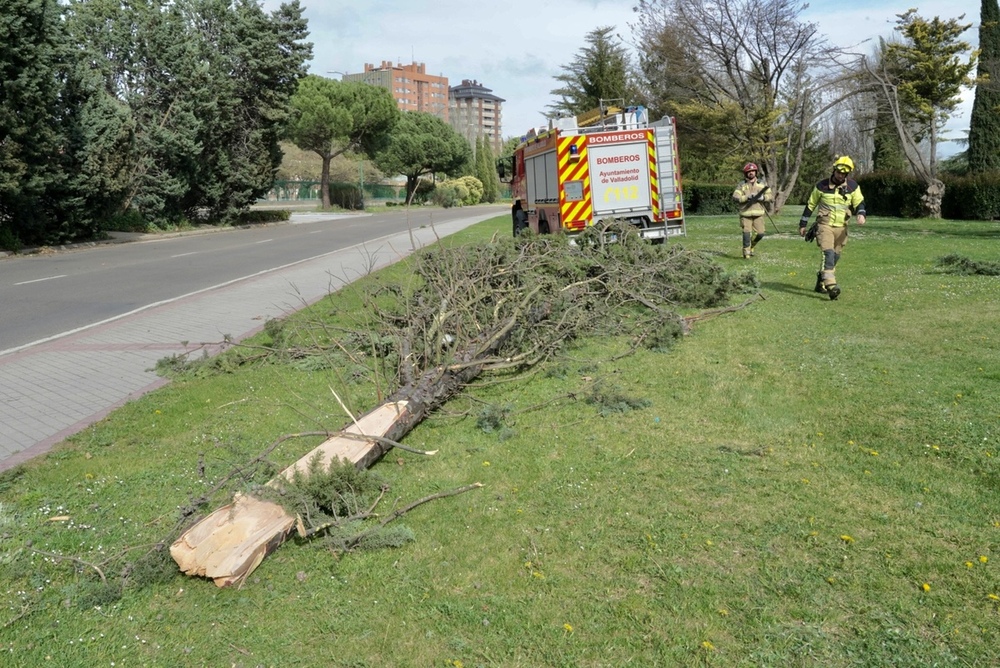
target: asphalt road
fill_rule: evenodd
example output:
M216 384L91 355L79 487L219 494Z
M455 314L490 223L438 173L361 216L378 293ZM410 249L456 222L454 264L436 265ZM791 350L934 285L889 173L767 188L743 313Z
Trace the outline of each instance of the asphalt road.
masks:
M293 213L290 223L202 234L187 234L138 242L92 246L82 250L11 256L0 259L0 355L178 298L303 261L340 249L361 246L400 232L470 216L470 209L438 209L434 208L366 215L333 215L318 213ZM498 204L495 215L502 215L510 209ZM476 207L475 213L489 212L483 207Z

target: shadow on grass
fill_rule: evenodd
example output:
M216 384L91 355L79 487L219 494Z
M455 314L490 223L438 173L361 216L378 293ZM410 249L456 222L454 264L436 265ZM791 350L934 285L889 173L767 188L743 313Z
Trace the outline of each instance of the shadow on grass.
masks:
M829 301L828 295L815 292L812 288L805 288L787 283L773 282L761 282L761 291L766 291L780 292L791 295Z

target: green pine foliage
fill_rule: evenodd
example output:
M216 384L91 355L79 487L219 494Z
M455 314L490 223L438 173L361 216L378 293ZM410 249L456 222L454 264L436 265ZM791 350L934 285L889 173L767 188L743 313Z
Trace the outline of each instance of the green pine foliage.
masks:
M416 201L421 194L416 191L422 176L442 173L448 176L456 176L461 174L472 157L472 150L467 140L439 118L424 112L410 112L402 115L390 134L384 149L377 154L375 162L384 173L405 175L406 179L407 202Z
M303 78L290 102L295 112L287 127L287 135L299 149L317 154L322 160L320 180L324 208L332 204L327 194L330 177L330 164L335 157L354 151L371 158L388 144L390 133L401 115L389 91L383 88L359 82L340 82L313 75Z
M19 241L60 242L71 238L70 230L61 227L59 204L48 195L57 191L65 181L63 146L67 140L59 80L63 73L66 43L57 0L14 0L4 3L0 16L0 239L11 245Z
M961 89L971 83L969 76L975 66L975 57L963 61L960 55L970 50L970 45L958 38L972 25L959 23L957 19L942 20L938 17L929 20L921 17L912 9L899 16L896 29L903 37L905 41L886 44L885 56L897 77L897 93L902 103L900 109L906 120L918 126L914 136L918 140L927 139L936 144L940 127L946 114L954 110L960 100Z
M970 121L968 148L968 168L971 173L1000 172L1000 11L997 0L982 0L979 34L979 58L977 76L978 81Z
M5 246L58 243L96 237L112 220L135 213L152 225L170 226L201 216L229 224L270 188L281 157L277 141L289 116L289 101L312 53L300 4L292 2L269 14L256 1L187 0L122 3L105 1L63 3L52 0L20 0L5 3L0 14L0 71L3 83L0 112L0 241Z
M628 99L634 99L634 87L630 80L631 63L628 52L616 36L614 26L603 26L588 32L584 39L587 45L580 49L570 64L561 66L563 72L554 78L563 85L551 91L552 95L558 98L558 102L548 106L553 115L574 115L599 107L602 101Z

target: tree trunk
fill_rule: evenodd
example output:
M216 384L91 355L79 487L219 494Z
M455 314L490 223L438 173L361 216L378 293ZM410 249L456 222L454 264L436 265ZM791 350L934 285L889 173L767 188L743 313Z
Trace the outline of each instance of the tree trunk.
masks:
M329 209L331 205L331 200L329 187L330 183L330 168L332 156L329 152L325 154L321 154L322 162L320 182L321 195L322 205L323 209Z
M927 184L925 193L921 197L921 203L924 217L934 219L940 219L942 216L942 202L945 189L945 185L941 180L934 178Z
M429 370L388 398L382 405L366 414L281 472L278 477L289 477L297 469L305 471L318 453L325 468L335 457L354 463L359 469L371 466L393 447L380 438L398 442L433 410L455 395L482 371L483 364L477 362L496 350L512 329L514 322L508 322L482 337L465 351L457 355L452 365ZM266 556L275 551L293 531L297 520L279 505L237 493L232 503L215 511L185 531L170 547L171 556L185 574L212 578L217 586L241 585ZM361 436L377 437L365 440ZM268 483L273 486L277 478Z

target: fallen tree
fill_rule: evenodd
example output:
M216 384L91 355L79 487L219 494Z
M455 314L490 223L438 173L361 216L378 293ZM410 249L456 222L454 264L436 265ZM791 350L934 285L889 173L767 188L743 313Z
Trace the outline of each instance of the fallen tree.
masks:
M575 247L553 237L527 237L458 248L438 246L416 254L412 282L404 286L375 282L369 290L358 329L347 331L324 328L326 339L310 334L311 346L288 342L288 337L274 333L282 345L253 347L251 358L290 356L299 359L336 353L355 361L368 358L376 386L395 389L377 407L357 419L267 483L277 488L310 471L328 470L332 462L345 461L362 470L373 465L427 415L447 402L483 372L521 373L556 355L569 341L582 336L630 336L635 345L664 350L688 330L692 321L739 307L726 306L734 293L755 291L757 284L752 274L728 275L706 255L676 246L653 246L643 241L626 225L618 229L619 243L604 245L602 235L584 236ZM185 573L212 578L220 587L240 583L295 530L310 536L320 529L306 527L300 514L274 501L265 493L241 493L229 504L197 522L173 543L169 552ZM717 310L683 317L676 310L683 307Z

